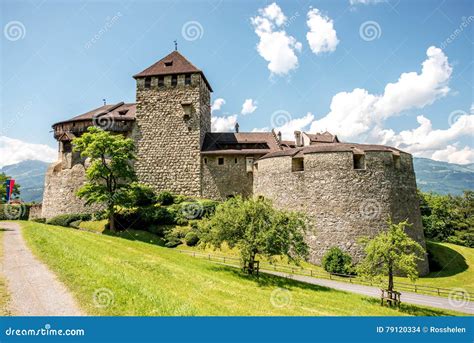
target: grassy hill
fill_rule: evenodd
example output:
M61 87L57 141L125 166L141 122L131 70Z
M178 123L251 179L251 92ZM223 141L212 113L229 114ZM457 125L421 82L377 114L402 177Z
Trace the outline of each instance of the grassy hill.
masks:
M44 179L46 171L49 165L49 163L37 160L26 160L13 165L5 166L0 169L0 172L3 172L7 175L13 177L20 186L20 195L22 200L26 202L40 202L42 201L44 186Z
M185 256L176 251L155 245L94 233L30 222L23 222L23 232L28 244L39 258L47 263L72 292L84 310L91 315L241 315L281 315L285 316L346 315L360 316L369 315L439 315L456 314L448 311L425 308L403 304L400 310L380 306L377 299L352 294L272 276L250 277L236 269Z
M414 166L418 188L425 192L433 192L441 194L462 194L463 190L473 189L474 185L474 164L461 165L438 161L425 158L414 158Z

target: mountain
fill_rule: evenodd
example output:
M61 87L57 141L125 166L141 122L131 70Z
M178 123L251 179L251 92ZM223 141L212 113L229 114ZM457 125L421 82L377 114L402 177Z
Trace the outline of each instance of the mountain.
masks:
M425 192L434 192L442 194L462 194L463 190L469 189L474 190L474 164L461 165L437 161L425 158L418 158L414 157L414 164L418 188ZM21 186L21 198L25 201L29 202L33 201L37 202L41 202L43 193L44 183L44 177L49 163L36 160L27 160L16 164L2 167L0 171L16 180Z
M50 163L37 160L26 160L13 165L5 166L0 169L0 173L4 173L14 179L16 183L20 184L20 195L22 200L28 202L41 202L42 200L44 184L44 177L47 169Z
M474 164L461 165L437 161L425 158L418 158L414 157L414 167L416 175L417 183L418 188L425 192L435 192L441 194L462 194L463 190L474 190Z

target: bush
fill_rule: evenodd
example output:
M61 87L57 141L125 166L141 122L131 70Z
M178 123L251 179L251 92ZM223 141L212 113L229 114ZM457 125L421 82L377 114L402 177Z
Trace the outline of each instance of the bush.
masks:
M338 247L331 247L326 253L323 258L322 263L323 268L329 273L340 274L349 274L351 271L351 260L352 262L351 256L344 252Z
M136 207L136 206L140 207L153 205L155 202L156 196L152 188L144 184L139 183L135 182L131 184L130 195L130 207Z
M1 204L0 211L0 220L28 220L29 214L29 209L31 206L30 204L26 204L22 203L23 204Z
M199 242L199 238L197 234L195 232L191 231L192 232L188 232L185 237L185 241L188 246L194 246Z
M81 220L85 220L86 221L91 219L91 215L89 214L63 214L65 215L61 215L53 217L46 221L46 224L53 225L68 227L73 222Z
M73 228L78 229L80 228L80 223L81 225L82 220L77 220L72 222L68 225Z
M159 193L156 199L161 205L169 205L173 204L174 200L174 198L173 194L167 191L162 191L164 192Z

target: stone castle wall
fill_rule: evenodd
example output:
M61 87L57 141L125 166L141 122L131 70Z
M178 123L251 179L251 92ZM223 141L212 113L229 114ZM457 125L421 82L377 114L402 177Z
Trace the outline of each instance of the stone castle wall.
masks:
M365 158L366 170L353 169L353 156L351 152L316 153L304 155L304 171L292 172L292 157L288 156L269 158L258 161L258 172L255 176L254 193L271 199L277 207L308 213L311 226L306 238L310 248L310 261L319 265L325 252L332 246L337 246L351 255L355 263L363 257L363 249L356 241L363 236L372 237L386 229L387 218L391 215L395 222L407 219L414 225L407 232L410 236L424 246L424 238L418 201L416 195L416 184L411 155L401 152L399 168L396 166L391 152L366 152ZM427 259L420 264L420 272L425 275L428 271Z
M154 188L157 192L167 190L175 193L193 196L201 196L201 156L200 152L205 133L210 131L211 122L210 113L210 93L200 74L193 74L191 85L184 85L184 75L178 75L178 86L171 86L171 76L164 76L165 87L158 87L158 78L152 78L151 88L145 89L144 84L144 79L137 79L137 96L136 129L134 133L137 150L137 160L135 164L138 179ZM191 115L186 119L185 110L185 105L191 105Z
M100 209L98 206L85 206L84 201L76 196L76 192L85 183L85 168L82 163L78 163L69 168L65 168L64 161L57 161L50 165L45 175L45 184L43 197L41 217L46 218L51 218L58 215L72 213L92 213Z
M246 172L246 157L242 155L225 155L221 156L204 156L202 166L202 197L218 200L224 200L231 196L240 194L244 197L250 197L253 193L253 173ZM218 165L218 157L224 158L224 165Z

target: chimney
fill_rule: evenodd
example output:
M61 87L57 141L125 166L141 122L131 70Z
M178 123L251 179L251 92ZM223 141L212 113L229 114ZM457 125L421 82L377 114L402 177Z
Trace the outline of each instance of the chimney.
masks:
M295 144L298 148L299 147L303 145L302 142L301 131L294 131L295 139Z
M238 133L239 133L239 126L238 122L236 122L235 127L235 132Z
M278 136L278 140L281 145L282 142L282 134L280 130L277 135Z

